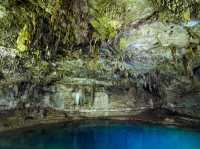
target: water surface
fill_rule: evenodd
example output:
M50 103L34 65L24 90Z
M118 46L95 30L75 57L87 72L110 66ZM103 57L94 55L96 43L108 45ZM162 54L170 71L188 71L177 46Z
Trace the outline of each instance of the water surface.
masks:
M137 124L125 122L112 122L102 121L100 122L92 122L74 123L62 125L52 126L47 127L49 128L37 128L24 131L20 131L7 134L0 134L0 149L200 149L200 132L186 130L174 128L168 128L141 124Z

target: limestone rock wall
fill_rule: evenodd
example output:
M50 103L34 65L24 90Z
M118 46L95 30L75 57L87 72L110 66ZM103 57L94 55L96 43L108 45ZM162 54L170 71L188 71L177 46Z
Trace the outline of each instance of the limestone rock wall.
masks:
M0 47L0 66L0 105L1 109L9 109L17 107L22 103L29 105L34 104L44 107L50 107L55 109L68 111L107 110L136 110L154 108L164 108L184 114L199 117L199 106L200 50L200 27L198 18L190 18L186 20L188 22L173 22L160 20L162 13L152 5L151 1L147 0L129 0L125 1L103 0L98 1L94 0L84 1L80 4L78 0L64 3L36 3L32 1L28 1L30 9L21 9L29 6L25 3L16 0L11 3L0 3ZM35 15L29 10L36 10L41 13ZM18 26L13 26L13 21L17 21ZM19 12L24 18L22 21ZM13 9L9 9L11 4ZM19 20L11 18L17 17Z

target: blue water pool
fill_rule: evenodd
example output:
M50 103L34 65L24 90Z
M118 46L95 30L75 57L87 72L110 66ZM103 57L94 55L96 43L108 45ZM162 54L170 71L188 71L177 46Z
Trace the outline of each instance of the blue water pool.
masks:
M102 121L98 122L88 122L65 124L53 126L48 126L48 128L37 128L9 133L4 134L0 134L0 149L200 149L200 132L196 131L192 131L174 128L167 128L156 126L123 122L113 122Z

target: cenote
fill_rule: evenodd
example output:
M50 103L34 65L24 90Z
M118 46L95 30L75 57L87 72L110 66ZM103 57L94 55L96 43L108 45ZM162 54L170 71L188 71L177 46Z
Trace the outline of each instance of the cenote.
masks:
M115 122L101 121L99 122L92 122L74 123L51 126L43 128L31 129L14 133L4 134L0 136L0 148L3 149L150 149L148 148L155 149L199 149L200 143L200 132L195 132L191 130L187 130L176 128L168 128L159 126L143 124L139 124L124 122Z
M0 0L0 149L200 149L200 0Z

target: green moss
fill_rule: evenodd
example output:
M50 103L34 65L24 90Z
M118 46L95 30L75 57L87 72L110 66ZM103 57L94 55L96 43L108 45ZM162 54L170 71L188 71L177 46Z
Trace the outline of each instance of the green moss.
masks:
M21 31L20 31L16 42L17 46L16 45L17 49L21 52L24 52L28 50L28 45L30 34L29 34L27 25L25 24Z
M184 21L189 21L191 19L191 15L189 7L188 9L183 10L181 16Z
M6 8L4 6L0 5L0 18L2 18L6 16L7 15Z
M160 16L161 16L160 19L166 21L176 21L174 22L183 21L187 21L191 19L192 14L195 14L195 16L192 16L199 18L200 12L199 14L200 3L199 1L193 0L189 1L177 0L150 0L155 8L155 9L161 13Z
M97 31L100 35L100 38L104 40L106 39L113 38L114 38L117 33L117 28L118 30L121 25L119 22L120 21L109 19L111 18L105 17L100 17L102 18L97 18L97 19L92 21L91 23L93 26Z
M117 33L118 30L122 27L123 23L124 23L123 18L125 14L126 10L125 10L127 2L126 0L122 1L118 0L99 0L97 1L91 0L89 1L90 7L90 15L93 16L93 20L91 22L92 26L96 29L99 34L99 36L93 38L98 38L102 40L114 38Z
M122 38L120 41L119 46L120 49L124 49L126 47L127 43L128 42L126 38Z
M3 3L8 12L8 17L6 21L0 20L0 32L1 30L5 31L5 35L2 31L0 34L0 45L10 45L14 43L13 48L17 48L21 52L27 51L28 54L31 55L39 49L40 51L40 58L49 59L46 57L55 58L58 53L62 53L59 51L64 51L64 49L72 49L72 47L88 40L86 36L88 25L87 0L80 1L78 0L72 0L74 1L66 0L67 1L57 0L52 1L48 0L47 1L39 0L27 0L21 1L15 0L11 1L7 1ZM11 40L7 40L11 38L3 37L9 32L15 36Z

